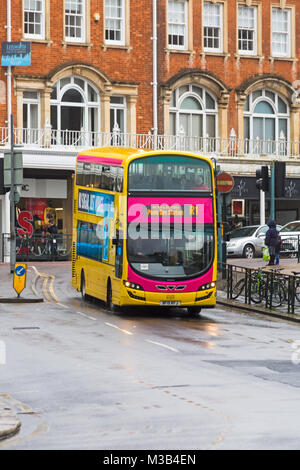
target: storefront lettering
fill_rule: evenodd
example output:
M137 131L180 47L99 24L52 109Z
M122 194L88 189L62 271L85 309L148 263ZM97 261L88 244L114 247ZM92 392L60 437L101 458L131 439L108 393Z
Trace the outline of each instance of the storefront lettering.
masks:
M18 222L19 228L17 228L17 232L20 237L24 237L31 238L33 234L33 225L30 223L33 221L33 217L31 212L27 211L23 211L19 213L18 218Z

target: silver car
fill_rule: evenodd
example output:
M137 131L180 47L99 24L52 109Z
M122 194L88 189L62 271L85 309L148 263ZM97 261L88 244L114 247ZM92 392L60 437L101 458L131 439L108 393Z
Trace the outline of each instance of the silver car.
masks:
M266 245L264 244L266 233L269 228L267 225L254 225L252 226L247 226L235 229L229 233L230 240L226 243L227 255L228 257L232 256L243 257L251 259L255 256L262 256L262 248ZM281 227L277 225L277 230L279 231Z
M296 256L298 252L299 248L300 236L300 220L296 220L298 221L293 221L286 224L281 228L280 233L281 238L282 242L282 248L281 250L282 254L286 254L292 257Z

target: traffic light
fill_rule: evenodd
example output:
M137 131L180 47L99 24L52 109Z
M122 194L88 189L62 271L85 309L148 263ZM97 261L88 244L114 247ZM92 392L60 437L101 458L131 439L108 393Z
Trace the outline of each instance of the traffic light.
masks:
M285 187L286 167L286 163L281 161L275 161L275 197L280 198L285 196Z
M11 189L9 188L4 186L4 158L0 158L0 195L3 195Z
M266 192L269 190L269 171L268 166L261 166L261 168L257 169L256 172L256 186L258 189L263 191Z

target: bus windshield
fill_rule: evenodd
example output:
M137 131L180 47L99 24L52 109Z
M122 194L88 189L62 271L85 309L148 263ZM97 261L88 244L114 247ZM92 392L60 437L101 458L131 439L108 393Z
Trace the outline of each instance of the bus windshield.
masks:
M181 230L171 227L167 234L161 230L153 231L141 229L139 239L128 238L127 249L128 260L133 269L146 277L161 279L183 279L189 277L194 277L205 271L209 267L213 260L214 248L214 237L213 224L208 223L201 226L202 231L196 231L196 227L185 228Z
M129 175L128 190L131 191L187 191L212 191L212 181L211 168L208 162L197 158L179 155L158 155L156 156L151 156L134 160L129 166Z

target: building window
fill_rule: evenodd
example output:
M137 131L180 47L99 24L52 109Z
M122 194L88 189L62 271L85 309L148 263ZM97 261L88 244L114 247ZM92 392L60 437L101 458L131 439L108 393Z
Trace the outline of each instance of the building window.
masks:
M291 9L272 8L272 55L275 57L290 57L291 53L291 15Z
M168 47L174 49L187 49L187 0L168 0Z
M85 0L65 0L65 40L71 42L85 42L86 37L85 30Z
M270 90L257 90L250 94L247 99L244 109L244 136L248 153L253 146L260 146L255 150L261 153L275 153L277 144L287 142L289 134L289 108L287 102L278 94Z
M216 136L217 122L217 103L213 95L205 88L190 84L181 86L172 93L172 98L170 104L170 134L190 139L189 146L195 150L203 150L204 146L209 143L214 145L214 141Z
M35 91L24 91L23 94L23 142L26 143L34 144L35 142L38 143L38 137L40 125L40 94Z
M223 4L219 3L204 2L203 7L203 27L204 47L204 51L222 52L223 47L222 43L223 29Z
M24 38L41 39L45 38L45 0L24 0Z
M110 101L110 131L112 132L117 129L118 129L120 133L125 133L126 131L126 120L125 122L126 114L126 98L122 96L111 96Z
M124 45L125 43L125 7L124 0L105 0L105 41L107 44Z
M51 117L52 135L53 143L69 145L96 145L99 128L100 110L100 103L99 94L92 84L80 77L73 76L61 79L54 87L51 96Z
M257 55L257 6L250 7L242 5L238 5L238 50L240 54L247 55Z

